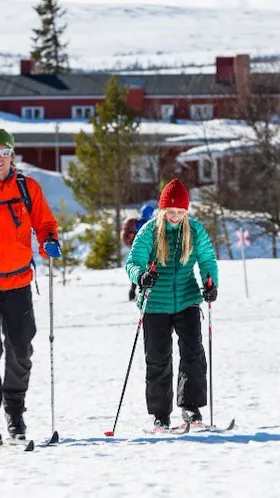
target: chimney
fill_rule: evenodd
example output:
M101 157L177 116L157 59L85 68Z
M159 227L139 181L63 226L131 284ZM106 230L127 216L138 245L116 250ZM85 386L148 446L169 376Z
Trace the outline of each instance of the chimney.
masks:
M130 108L137 112L142 112L144 107L144 92L143 88L130 87L129 90L127 99L127 103Z
M234 67L235 81L236 91L238 98L243 98L247 96L249 92L250 67L250 58L248 54L237 54L234 60Z
M216 82L222 82L220 83L229 82L233 82L234 80L234 57L216 57Z
M20 62L20 74L25 75L34 74L35 72L35 61L32 59L21 59Z

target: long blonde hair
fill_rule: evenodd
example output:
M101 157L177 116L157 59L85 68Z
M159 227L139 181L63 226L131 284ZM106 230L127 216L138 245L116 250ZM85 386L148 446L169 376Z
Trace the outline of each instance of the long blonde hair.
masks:
M158 212L156 223L156 232L157 254L157 261L165 266L170 254L170 250L167 236L166 231L166 211L167 210L163 209ZM181 222L182 240L182 249L181 254L180 263L185 264L187 263L192 250L192 243L191 232L189 222L186 215ZM178 233L178 237L181 235Z

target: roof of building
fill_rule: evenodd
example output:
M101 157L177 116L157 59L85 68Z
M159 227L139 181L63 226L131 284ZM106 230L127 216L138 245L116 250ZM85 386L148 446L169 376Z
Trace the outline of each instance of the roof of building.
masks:
M73 74L69 74L53 75L49 74L5 75L0 75L0 97L20 97L83 96L99 96L104 95L105 87L111 75L108 73ZM121 79L123 85L135 88L144 88L145 95L153 97L157 96L202 95L235 95L234 87L231 83L225 82L216 83L214 74L156 74L136 75L118 75L117 77Z
M159 121L154 121L142 120L137 131L146 142L165 144L168 147L175 146L204 144L206 136L208 143L238 139L244 135L248 127L245 122L232 120L223 120L217 119L206 121L202 127L200 121L187 121L179 123L171 123ZM20 144L27 146L44 142L53 143L57 140L61 143L70 144L74 144L74 136L78 134L81 130L88 134L93 134L93 129L92 124L84 120L27 120L15 115L0 111L0 127L5 129L15 135L17 147Z
M182 152L176 156L176 161L182 165L186 165L186 163L196 161L203 159L207 159L211 161L217 159L227 157L239 156L247 154L251 151L255 152L259 150L259 144L257 139L252 137L250 130L247 130L247 136L245 136L241 139L234 139L223 142L218 142L210 144L205 144L193 147L187 151ZM271 145L279 147L280 139L279 133L271 139Z

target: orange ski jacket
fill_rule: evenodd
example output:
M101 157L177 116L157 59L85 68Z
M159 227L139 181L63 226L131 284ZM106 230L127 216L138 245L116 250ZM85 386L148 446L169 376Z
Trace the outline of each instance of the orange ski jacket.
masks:
M0 182L0 291L2 291L24 287L30 284L33 277L33 272L31 268L31 263L33 258L31 237L32 233L32 228L35 232L39 245L39 252L42 257L48 258L43 249L43 243L48 238L49 234L53 234L54 238L58 238L57 228L58 224L45 198L41 188L37 181L30 177L25 176L26 184L32 203L32 208L29 214L27 207L19 189L17 182L17 171L13 167L6 181Z

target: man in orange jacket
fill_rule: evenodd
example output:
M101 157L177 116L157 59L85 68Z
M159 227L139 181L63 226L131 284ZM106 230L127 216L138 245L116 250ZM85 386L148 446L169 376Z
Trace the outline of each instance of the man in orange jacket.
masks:
M30 283L33 277L31 265L33 261L31 239L32 228L35 231L39 246L39 252L42 257L59 257L61 254L57 231L57 222L48 205L41 188L37 181L30 177L25 177L25 186L31 203L30 210L19 186L19 174L13 164L14 150L14 136L0 128L0 317L2 321L2 331L5 349L5 366L3 384L0 378L0 405L3 401L8 430L11 437L24 439L26 431L23 415L25 408L25 397L28 387L32 363L31 358L33 350L31 342L36 332ZM0 336L0 357L4 351Z

